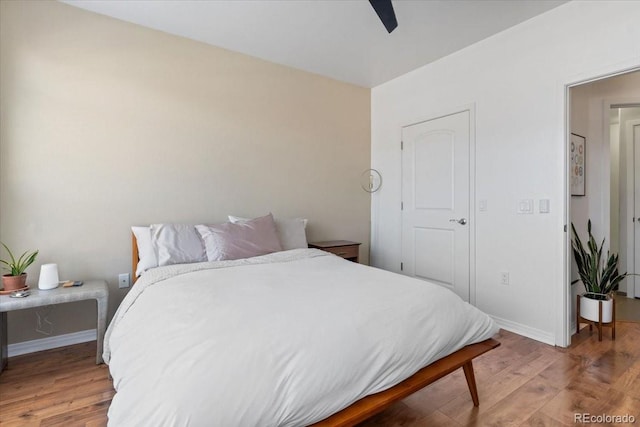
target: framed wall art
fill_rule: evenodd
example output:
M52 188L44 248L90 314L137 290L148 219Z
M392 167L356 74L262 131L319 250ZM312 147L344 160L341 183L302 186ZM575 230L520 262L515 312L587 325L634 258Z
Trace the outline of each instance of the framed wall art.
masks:
M585 166L586 164L586 138L577 134L571 133L570 152L570 156L571 160L570 165L571 170L570 174L571 194L573 196L585 196L586 172Z

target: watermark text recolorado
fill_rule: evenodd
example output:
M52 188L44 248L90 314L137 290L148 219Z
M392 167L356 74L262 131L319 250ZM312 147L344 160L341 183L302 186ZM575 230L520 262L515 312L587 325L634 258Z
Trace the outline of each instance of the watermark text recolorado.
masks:
M574 423L579 424L608 424L612 423L621 424L633 424L636 420L635 416L629 414L619 415L601 414L579 413L574 413Z

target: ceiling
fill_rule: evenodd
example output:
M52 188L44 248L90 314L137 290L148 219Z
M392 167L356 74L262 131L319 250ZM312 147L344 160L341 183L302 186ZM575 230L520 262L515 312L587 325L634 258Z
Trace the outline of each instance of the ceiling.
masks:
M156 0L60 0L65 3L119 19L300 69L364 87L373 87L420 67L565 3L559 0L393 0L399 27L389 35L367 0Z

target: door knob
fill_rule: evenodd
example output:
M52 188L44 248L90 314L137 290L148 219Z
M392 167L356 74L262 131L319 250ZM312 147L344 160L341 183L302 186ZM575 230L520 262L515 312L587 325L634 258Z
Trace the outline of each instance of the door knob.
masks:
M467 222L468 221L464 218L460 218L462 219L451 219L448 221L452 222L456 222L462 225L465 225Z

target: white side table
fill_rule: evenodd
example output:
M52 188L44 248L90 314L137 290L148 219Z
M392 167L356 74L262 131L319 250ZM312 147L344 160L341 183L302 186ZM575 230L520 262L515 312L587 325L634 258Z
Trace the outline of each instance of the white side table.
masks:
M106 322L108 298L108 287L105 280L87 280L82 286L65 288L61 286L51 290L30 289L31 293L28 297L20 298L12 298L7 295L0 295L0 348L0 373L7 364L7 312L17 310L85 300L95 299L97 304L97 345L96 364L103 363L102 354L104 335L106 328Z

